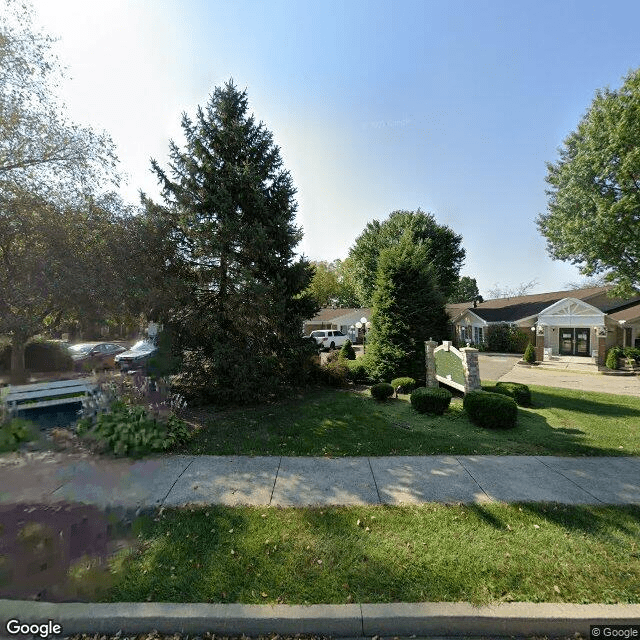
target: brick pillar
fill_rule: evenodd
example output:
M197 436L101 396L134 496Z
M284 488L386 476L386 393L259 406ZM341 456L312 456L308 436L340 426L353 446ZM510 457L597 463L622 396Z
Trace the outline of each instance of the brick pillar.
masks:
M438 382L436 378L436 368L434 352L438 342L429 340L431 341L425 341L425 354L426 376L426 387L438 387Z
M606 358L606 336L598 336L598 355L597 364L600 366L605 366Z
M541 362L544 360L544 332L539 334L537 329L536 331L535 340L535 345L536 361Z
M461 349L462 357L462 362L465 379L465 393L482 388L481 386L478 357L478 350L473 348L466 347Z

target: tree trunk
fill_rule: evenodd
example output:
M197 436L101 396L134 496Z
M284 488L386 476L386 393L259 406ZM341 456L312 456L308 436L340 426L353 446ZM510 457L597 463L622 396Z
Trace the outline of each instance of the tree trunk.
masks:
M10 379L12 385L21 384L25 384L27 381L25 366L25 343L26 341L19 337L14 336L12 340L11 369L11 374Z

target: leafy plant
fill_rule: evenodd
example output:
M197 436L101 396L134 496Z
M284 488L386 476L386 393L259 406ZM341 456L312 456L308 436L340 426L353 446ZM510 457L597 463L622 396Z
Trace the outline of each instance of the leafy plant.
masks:
M506 429L516 427L518 408L516 402L512 398L502 395L485 391L473 391L466 394L463 401L463 405L468 415L470 420L479 426L487 428Z
M411 404L414 409L420 413L430 413L438 415L442 415L446 411L450 404L452 395L447 389L435 387L431 388L421 387L412 392L410 398Z
M370 389L372 397L381 402L386 400L393 395L394 389L392 385L388 383L379 383L374 385Z
M34 431L35 427L32 422L21 418L13 418L0 424L0 452L7 452L17 450L20 444L34 439L36 435Z
M98 414L95 426L84 433L103 443L117 455L125 455L138 456L153 452L165 451L188 440L190 432L186 424L174 415L169 416L165 422L161 421L154 417L143 407L139 405L128 405L121 401L115 401L111 407L111 412ZM83 424L83 431L87 425Z

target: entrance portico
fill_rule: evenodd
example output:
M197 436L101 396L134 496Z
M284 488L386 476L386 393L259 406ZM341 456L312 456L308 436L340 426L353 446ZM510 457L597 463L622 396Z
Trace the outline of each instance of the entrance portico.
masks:
M565 356L591 358L600 364L600 351L606 349L607 325L606 314L599 309L581 300L573 298L564 298L544 309L538 314L536 323L537 345L547 359L551 356Z

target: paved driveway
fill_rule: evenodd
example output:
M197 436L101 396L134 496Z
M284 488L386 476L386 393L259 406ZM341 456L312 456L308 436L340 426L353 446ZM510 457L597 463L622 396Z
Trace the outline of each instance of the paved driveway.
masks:
M517 382L529 385L536 385L624 395L640 397L640 376L619 376L596 374L539 368L535 367L524 367L516 366L502 376L499 380L507 382Z
M516 363L520 360L522 356L518 354L508 354L478 353L480 376L484 384L484 380L496 381L513 369Z

